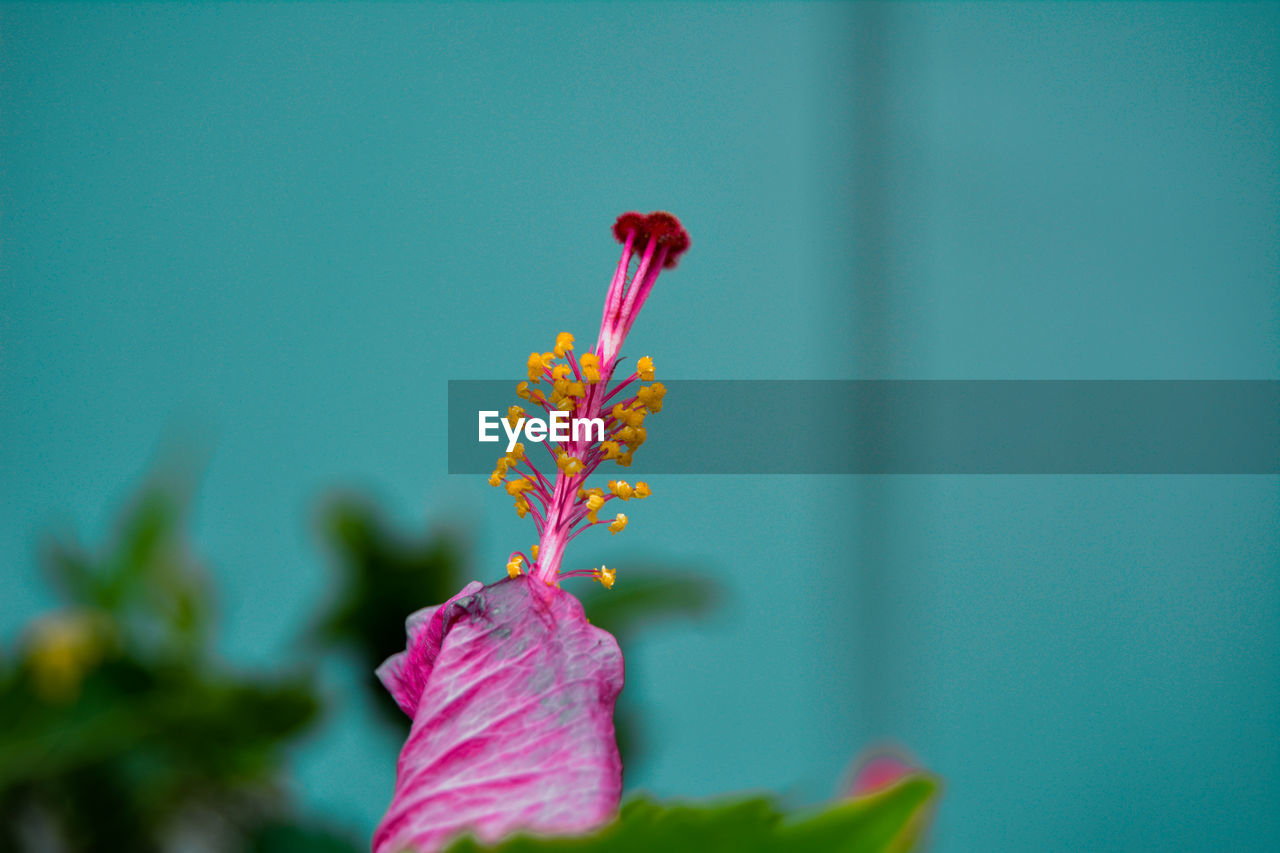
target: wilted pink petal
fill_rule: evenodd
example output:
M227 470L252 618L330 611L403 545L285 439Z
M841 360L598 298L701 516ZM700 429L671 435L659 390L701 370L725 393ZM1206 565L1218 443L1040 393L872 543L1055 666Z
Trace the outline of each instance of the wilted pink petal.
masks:
M474 594L484 587L479 581L473 581L442 605L424 608L410 615L406 621L407 644L406 651L392 656L378 668L377 675L399 705L411 718L415 716L421 695L440 650L443 633L443 619L446 608L459 599Z
M379 676L415 721L399 759L395 794L373 841L374 853L397 853L402 850L435 851L465 829L489 843L521 828L547 834L582 833L613 818L621 795L621 768L612 720L615 699L623 684L623 661L614 637L588 623L580 603L571 594L523 575L484 587L474 582L444 605L417 613L409 620L409 647L379 668Z
M897 755L886 753L879 753L871 756L859 766L849 787L848 795L855 798L872 794L891 786L917 771L917 768Z

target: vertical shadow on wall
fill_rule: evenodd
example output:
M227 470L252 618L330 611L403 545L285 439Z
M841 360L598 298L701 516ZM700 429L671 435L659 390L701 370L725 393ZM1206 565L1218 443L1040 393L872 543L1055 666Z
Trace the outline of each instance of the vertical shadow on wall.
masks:
M868 379L895 378L885 375L886 354L892 346L887 322L892 310L890 245L888 105L888 77L891 48L888 27L891 10L882 3L855 3L850 12L852 20L851 62L853 135L849 150L852 205L852 252L850 280L839 309L846 318L848 347L847 375ZM852 485L852 557L856 596L852 616L858 701L868 737L883 737L890 723L887 693L891 674L885 647L891 636L891 619L887 598L889 582L887 537L894 521L881 481L858 476Z

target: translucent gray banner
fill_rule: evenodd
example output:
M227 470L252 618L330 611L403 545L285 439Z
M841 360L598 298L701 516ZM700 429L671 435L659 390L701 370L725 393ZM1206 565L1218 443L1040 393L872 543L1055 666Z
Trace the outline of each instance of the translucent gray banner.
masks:
M662 411L648 418L646 443L635 455L634 474L1280 474L1280 381L751 381L665 381L668 390ZM478 413L520 403L514 393L515 381L450 380L448 392L448 461L450 474L488 474L508 441L499 426L499 443L478 442Z

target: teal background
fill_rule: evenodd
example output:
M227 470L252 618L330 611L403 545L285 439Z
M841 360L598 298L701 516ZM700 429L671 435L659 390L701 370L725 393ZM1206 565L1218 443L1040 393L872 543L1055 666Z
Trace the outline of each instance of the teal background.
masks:
M509 376L564 328L589 338L616 255L607 226L621 209L671 208L689 225L694 249L657 290L628 345L672 378L1280 378L1279 5L1047 4L0 5L0 643L52 601L34 573L37 532L66 524L95 539L163 445L196 445L206 461L195 534L221 589L224 654L245 666L297 656L292 640L327 594L332 577L311 525L320 497L335 486L358 485L386 501L406 526L466 522L478 538L477 576L489 580L533 534L482 481L445 475L445 381ZM864 745L891 737L948 779L936 850L1270 850L1280 846L1280 498L1275 477L661 477L624 536L577 539L569 556L588 566L651 559L699 566L731 588L715 619L658 630L627 652L628 684L652 734L652 755L634 784L666 796L771 787L805 803L826 798ZM333 664L324 673L340 709L295 760L295 797L366 833L388 801L397 749L353 687L355 672Z

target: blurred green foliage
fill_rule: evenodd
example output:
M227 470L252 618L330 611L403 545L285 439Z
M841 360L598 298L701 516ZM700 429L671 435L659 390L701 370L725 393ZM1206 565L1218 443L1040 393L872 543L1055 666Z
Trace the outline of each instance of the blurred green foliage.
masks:
M904 853L912 848L926 829L939 789L936 780L919 773L874 794L833 804L817 814L788 818L773 801L761 797L709 805L665 805L641 798L625 804L617 820L592 835L572 838L540 838L524 835L510 838L493 847L484 847L467 837L449 846L448 853L477 853L488 850L504 853L591 853L598 850L613 853L674 853L716 851L736 853L791 853L795 851L830 853Z
M190 551L185 533L190 481L172 472L149 481L120 519L111 542L94 553L67 539L49 541L41 562L64 599L64 607L33 622L13 657L0 659L0 849L65 851L258 850L351 850L360 848L321 827L300 825L278 788L284 747L315 722L321 706L310 676L279 671L252 676L229 672L213 658L210 631L214 613L207 577Z
M431 534L409 535L396 532L375 504L361 498L346 495L329 500L320 514L320 534L333 552L339 574L337 594L313 632L313 640L322 649L341 649L353 654L369 696L391 724L408 732L410 721L376 677L375 670L387 657L405 648L405 619L416 610L448 600L471 578L466 578L466 538L461 532L444 530Z
M281 669L252 676L228 671L213 655L214 596L206 573L190 547L187 530L192 478L172 467L149 479L122 513L107 543L91 550L68 536L49 539L42 552L42 567L62 600L60 608L31 622L13 653L0 655L0 850L97 851L349 851L364 847L296 814L280 790L285 749L314 725L323 709L312 674ZM415 537L397 533L374 504L348 496L330 501L322 515L322 535L336 556L340 574L338 594L310 633L313 646L353 653L371 698L405 732L410 723L372 674L377 665L404 645L404 619L417 608L444 601L471 579L466 535L449 529ZM593 621L625 643L656 617L703 617L716 602L716 587L690 572L637 565L616 588L578 590ZM619 738L628 766L638 760L637 723L624 693L618 709Z
M68 538L48 541L41 561L64 606L32 623L13 655L0 655L0 850L81 851L216 851L348 853L363 846L295 813L279 788L285 748L315 723L322 709L312 675L281 670L250 676L228 671L216 661L210 641L215 612L206 574L189 547L186 530L191 483L173 474L151 478L122 515L107 546L92 552ZM353 654L372 700L405 732L410 723L372 674L379 663L404 646L404 617L420 607L445 601L472 578L465 533L447 530L415 536L398 533L373 503L348 496L329 500L321 516L321 534L337 558L339 592L310 634L312 645ZM937 786L929 776L914 776L886 791L841 803L805 819L787 818L771 800L757 798L706 806L662 805L641 799L627 804L616 822L590 837L553 840L519 837L501 844L501 851L580 850L811 850L888 853L910 849L930 813ZM576 590L592 622L614 634L624 647L656 620L706 618L719 602L719 588L687 568L634 565L611 591L586 583ZM628 769L642 759L641 725L624 689L616 712L619 741ZM465 839L450 848L456 853L481 849Z

